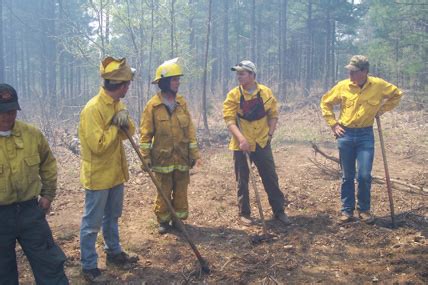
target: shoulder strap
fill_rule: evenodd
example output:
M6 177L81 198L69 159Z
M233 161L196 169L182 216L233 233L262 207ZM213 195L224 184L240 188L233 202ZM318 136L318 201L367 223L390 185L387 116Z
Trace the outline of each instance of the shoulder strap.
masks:
M242 108L244 101L244 96L241 86L238 87L240 94L240 107L242 110Z

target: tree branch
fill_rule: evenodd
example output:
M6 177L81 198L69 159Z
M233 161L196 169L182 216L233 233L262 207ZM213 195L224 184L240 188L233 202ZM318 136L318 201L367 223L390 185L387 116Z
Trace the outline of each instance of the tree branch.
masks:
M422 191L428 193L428 189L403 181L396 179L390 178L392 179L390 179L392 183L408 187L409 188ZM329 155L324 152L313 142L311 142L312 148L314 149L315 153L319 153L320 154L327 159L334 162L339 163L339 159L335 157ZM311 162L319 168L326 174L335 175L335 171L330 169L326 169L326 165L321 167L321 164L310 159ZM385 183L385 177L377 176L372 175L374 176L371 177L378 183Z

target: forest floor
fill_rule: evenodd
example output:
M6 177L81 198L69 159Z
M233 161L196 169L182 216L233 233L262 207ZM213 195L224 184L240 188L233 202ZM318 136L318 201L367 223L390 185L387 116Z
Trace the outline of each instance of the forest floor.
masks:
M175 232L160 236L157 232L157 223L153 213L155 189L147 174L141 172L136 156L128 144L127 150L130 167L130 179L126 186L123 215L120 221L121 244L125 250L139 255L140 259L136 267L127 271L106 267L101 233L98 239L99 266L109 278L108 284L303 284L313 283L334 284L428 284L428 193L421 190L395 187L393 191L397 228L391 229L388 197L385 184L372 184L372 209L377 218L375 225L367 225L358 221L343 225L337 223L340 207L339 178L328 174L310 160L315 160L330 169L338 170L338 166L314 153L309 142L314 141L328 154L337 156L335 141L315 105L301 108L288 108L282 112L279 128L273 142L274 155L281 188L287 199L286 210L293 224L286 227L271 219L271 210L259 178L258 184L269 232L275 235L273 241L256 244L251 243L251 237L262 232L261 225L248 227L238 223L235 183L231 151L227 150L228 136L220 117L212 120L210 145L201 137L203 166L191 171L191 182L188 193L190 212L186 227L202 255L210 264L211 274L203 274L199 271L195 257L181 233ZM428 188L428 111L401 108L397 112L385 114L382 118L391 177ZM59 168L59 186L56 199L48 219L57 242L67 255L66 273L72 284L86 284L80 273L79 228L84 202L84 193L79 182L79 158L63 145L54 146ZM21 284L32 284L34 280L28 262L18 247L20 278ZM380 148L377 141L373 175L383 176L383 165ZM252 217L259 218L251 187Z

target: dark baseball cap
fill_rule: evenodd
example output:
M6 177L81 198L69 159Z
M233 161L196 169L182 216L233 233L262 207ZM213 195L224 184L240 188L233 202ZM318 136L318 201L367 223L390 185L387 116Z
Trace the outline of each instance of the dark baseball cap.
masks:
M15 89L11 86L7 84L3 83L0 83L0 113L3 113L15 110L21 110L20 106L19 106L17 93Z

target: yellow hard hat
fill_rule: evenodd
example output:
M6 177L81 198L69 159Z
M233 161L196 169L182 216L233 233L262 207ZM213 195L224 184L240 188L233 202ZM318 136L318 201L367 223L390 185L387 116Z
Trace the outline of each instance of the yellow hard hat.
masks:
M112 57L107 57L101 62L100 67L100 73L102 78L107 79L113 84L117 84L126 81L132 81L135 73L135 69L131 68L127 63L125 58L120 59L116 59Z
M183 76L182 69L178 62L180 58L177 58L179 57L166 61L159 66L156 70L155 78L152 82L152 84L157 84L161 78L166 78L176 76Z

